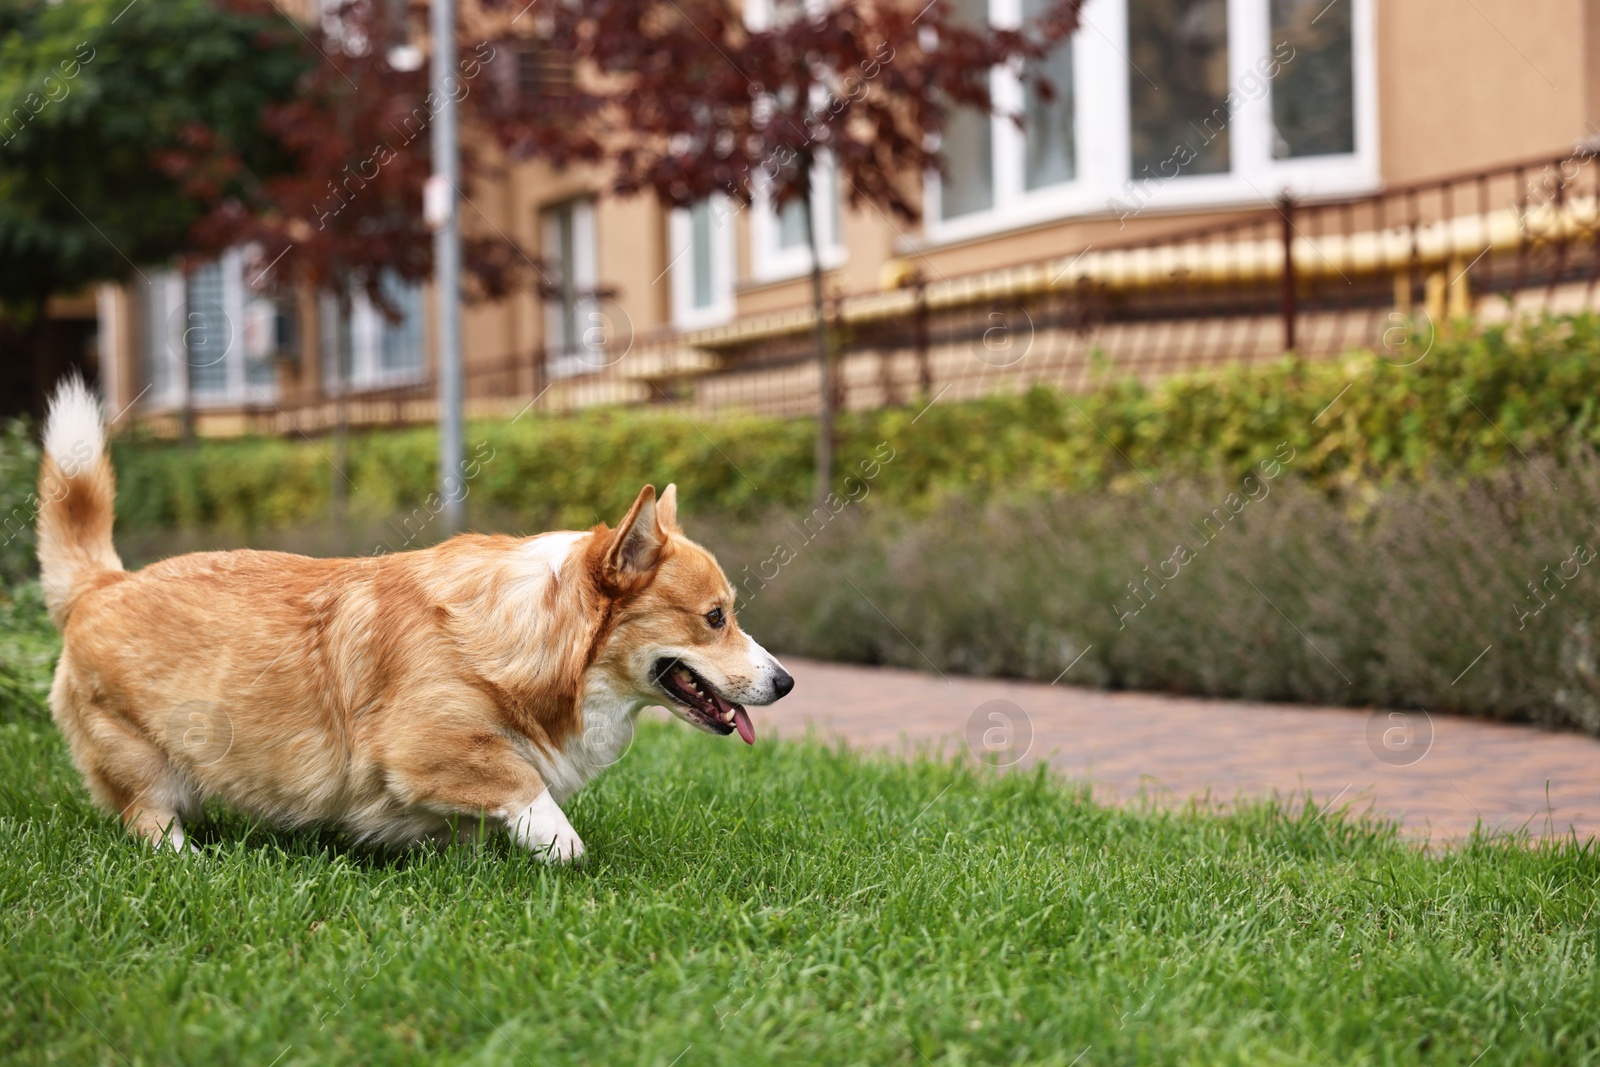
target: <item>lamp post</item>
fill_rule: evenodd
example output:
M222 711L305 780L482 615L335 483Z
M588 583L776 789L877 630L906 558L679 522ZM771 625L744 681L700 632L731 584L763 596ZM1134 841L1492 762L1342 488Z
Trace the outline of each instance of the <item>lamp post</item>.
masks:
M453 0L433 0L431 7L431 91L438 108L431 129L433 169L425 196L425 213L434 230L438 423L439 443L439 493L443 503L441 518L448 532L462 529L466 488L462 464L463 443L460 296L461 252L459 209L459 159L457 101L456 46Z

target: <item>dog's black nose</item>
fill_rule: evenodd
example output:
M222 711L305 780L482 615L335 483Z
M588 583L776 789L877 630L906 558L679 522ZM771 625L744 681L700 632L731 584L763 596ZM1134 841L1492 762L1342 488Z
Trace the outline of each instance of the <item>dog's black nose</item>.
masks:
M779 672L773 683L776 699L780 699L787 695L794 688L794 679L789 673L780 668Z

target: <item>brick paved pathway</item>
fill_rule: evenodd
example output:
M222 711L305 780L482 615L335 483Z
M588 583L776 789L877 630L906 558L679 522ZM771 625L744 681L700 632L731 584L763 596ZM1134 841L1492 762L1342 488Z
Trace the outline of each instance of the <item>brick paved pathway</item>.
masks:
M1563 834L1574 828L1581 839L1600 834L1600 741L1586 736L1444 716L1261 704L1091 690L784 659L798 681L793 694L772 708L752 709L758 737L801 736L813 728L857 746L906 751L908 744L942 744L948 753L969 745L997 761L1027 766L1046 758L1068 778L1091 783L1095 797L1114 802L1145 794L1173 803L1206 794L1221 802L1248 795L1309 791L1320 801L1401 818L1408 833L1440 842L1466 835L1480 818L1491 827Z

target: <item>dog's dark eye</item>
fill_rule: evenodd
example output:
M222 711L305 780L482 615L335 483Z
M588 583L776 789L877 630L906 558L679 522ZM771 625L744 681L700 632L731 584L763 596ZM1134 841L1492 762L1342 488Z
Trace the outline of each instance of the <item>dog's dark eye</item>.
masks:
M725 623L725 618L723 610L718 606L706 614L705 618L708 624L714 629L721 629Z

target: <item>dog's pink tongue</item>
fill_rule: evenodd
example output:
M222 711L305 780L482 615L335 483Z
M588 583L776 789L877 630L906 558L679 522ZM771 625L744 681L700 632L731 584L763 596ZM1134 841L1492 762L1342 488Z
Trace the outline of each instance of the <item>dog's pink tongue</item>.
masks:
M741 706L735 704L734 717L734 724L742 740L747 744L753 745L755 738L753 725L745 709Z

